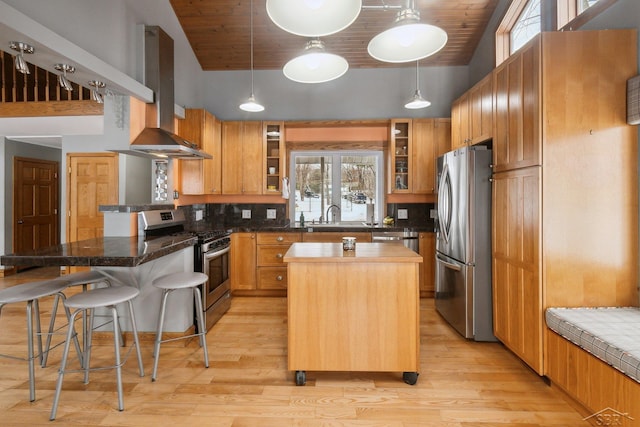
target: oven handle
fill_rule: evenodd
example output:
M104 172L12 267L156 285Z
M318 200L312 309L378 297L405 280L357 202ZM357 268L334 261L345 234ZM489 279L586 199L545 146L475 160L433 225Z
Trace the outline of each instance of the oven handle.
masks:
M209 251L204 253L203 256L205 260L208 260L219 256L229 252L230 250L230 246L227 246L223 248L222 249Z

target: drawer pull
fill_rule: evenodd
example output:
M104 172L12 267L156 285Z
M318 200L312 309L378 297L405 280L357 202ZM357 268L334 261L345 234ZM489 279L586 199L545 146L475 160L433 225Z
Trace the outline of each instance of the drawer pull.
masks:
M276 258L280 259L283 258L283 254L282 253L278 253L277 255L276 253Z
M280 242L284 241L284 237L283 236L279 236L275 239L279 242Z
M281 281L283 280L283 276L282 275L278 275L276 278L277 281Z

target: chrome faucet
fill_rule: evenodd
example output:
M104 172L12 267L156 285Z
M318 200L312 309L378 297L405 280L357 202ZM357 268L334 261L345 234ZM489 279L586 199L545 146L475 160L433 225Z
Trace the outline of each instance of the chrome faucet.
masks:
M326 215L326 219L328 224L329 222L329 213L332 209L333 208L337 209L338 212L340 212L340 207L334 203L327 208ZM335 223L336 218L336 214L335 212L336 211L332 212L332 223Z

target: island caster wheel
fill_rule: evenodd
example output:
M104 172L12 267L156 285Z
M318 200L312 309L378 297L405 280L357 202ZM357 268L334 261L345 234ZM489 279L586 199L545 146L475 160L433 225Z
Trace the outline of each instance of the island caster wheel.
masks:
M306 372L304 371L296 371L295 376L296 385L299 386L304 386L306 383Z
M415 385L417 382L418 377L419 373L415 372L404 372L403 375L403 381L407 384L411 385Z

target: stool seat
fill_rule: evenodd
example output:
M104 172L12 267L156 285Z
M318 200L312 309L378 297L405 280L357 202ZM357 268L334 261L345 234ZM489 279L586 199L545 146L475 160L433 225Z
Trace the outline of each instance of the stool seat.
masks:
M190 288L202 284L208 280L208 276L206 274L198 272L178 272L159 277L152 282L152 285L161 289L177 289Z
M90 309L120 304L120 303L128 301L135 297L139 294L139 290L132 286L120 286L116 287L101 288L73 295L66 300L65 304L68 308L81 309Z
M37 299L55 294L62 291L68 287L69 284L66 280L58 279L46 280L21 284L0 290L0 305L12 303L24 302Z
M110 279L99 271L93 270L85 271L74 273L60 277L69 282L69 286L73 286L82 285L93 283L99 283L104 282L109 283Z

